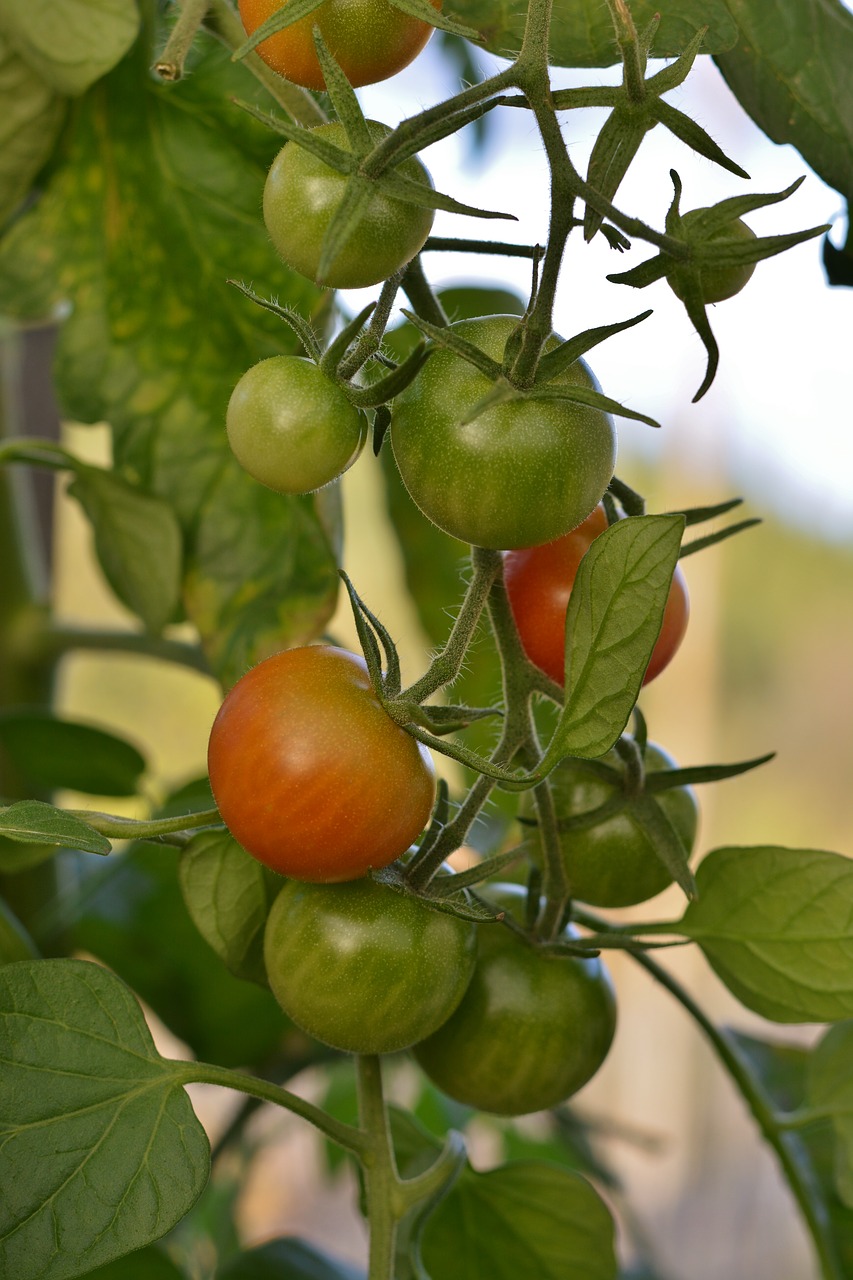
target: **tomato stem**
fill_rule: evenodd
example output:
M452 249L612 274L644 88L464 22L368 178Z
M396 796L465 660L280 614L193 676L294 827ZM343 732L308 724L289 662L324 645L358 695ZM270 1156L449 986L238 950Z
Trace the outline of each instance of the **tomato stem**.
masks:
M161 55L155 62L152 69L159 78L168 82L176 82L183 77L185 61L199 28L203 22L210 4L210 0L182 0L179 4L179 15Z

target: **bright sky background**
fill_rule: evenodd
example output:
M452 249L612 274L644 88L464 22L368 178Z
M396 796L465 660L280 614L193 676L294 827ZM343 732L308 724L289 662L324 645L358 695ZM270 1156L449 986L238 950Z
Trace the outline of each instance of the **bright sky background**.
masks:
M789 519L837 540L853 538L853 410L849 391L853 358L853 291L825 285L818 238L759 264L745 292L711 309L711 323L721 350L720 368L712 388L697 406L690 402L704 375L705 350L665 281L640 291L606 282L605 274L632 266L653 254L650 246L638 241L626 255L613 253L600 235L587 247L577 233L571 239L555 314L555 328L565 337L600 323L612 323L653 306L655 314L636 328L592 351L589 361L607 394L660 420L662 433L624 419L618 421L623 461L637 447L655 458L662 450L719 477L718 497L749 493L751 505L783 511ZM836 244L844 234L844 200L810 171L794 148L775 146L746 116L709 58L700 58L687 82L667 99L699 121L754 180L749 184L690 151L660 127L648 136L615 201L619 207L661 229L672 192L668 169L676 167L684 183L682 210L706 205L743 191L776 192L804 173L807 181L788 201L748 216L757 234L772 234L834 222ZM470 204L515 213L520 222L488 222L438 213L434 234L532 243L546 238L548 172L535 126L527 111L500 109L486 152L471 155L463 134L452 137L423 154L437 187ZM358 91L367 115L393 124L457 90L446 66L430 46L412 66L391 81ZM430 254L424 261L433 284L473 279L514 286L527 296L530 264L500 257ZM582 171L605 111L564 112L564 132L575 164ZM579 72L555 71L554 85L610 83L619 78L619 68ZM500 64L485 53L480 61L488 71ZM367 293L352 294L352 303L362 305Z

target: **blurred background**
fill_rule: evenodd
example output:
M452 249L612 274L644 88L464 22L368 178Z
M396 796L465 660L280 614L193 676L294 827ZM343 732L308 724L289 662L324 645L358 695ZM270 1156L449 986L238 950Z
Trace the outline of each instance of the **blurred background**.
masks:
M775 843L850 852L853 847L853 502L849 357L853 327L851 292L824 285L819 238L759 265L745 292L713 309L711 320L721 351L720 372L702 402L690 404L704 373L704 349L665 282L635 295L603 278L650 255L641 244L620 258L600 238L571 246L554 320L562 336L654 306L650 320L596 349L590 361L606 393L659 419L662 430L620 420L618 475L646 495L650 512L743 497L743 515L761 517L761 526L685 561L693 611L688 635L674 664L641 697L651 736L685 765L744 759L775 750L777 758L757 772L701 790L700 854L721 844ZM614 1048L602 1072L577 1098L576 1112L588 1121L638 1220L622 1219L627 1242L649 1240L659 1280L809 1280L815 1269L793 1205L739 1098L682 1010L629 961L609 960L619 993L620 1023ZM119 655L77 656L64 662L59 709L99 723L145 745L152 759L151 790L157 796L203 772L207 735L220 698L215 682L186 670ZM330 1170L325 1151L298 1120L259 1113L249 1133L256 1152L245 1177L246 1151L219 1166L219 1195L235 1198L246 1245L286 1231L319 1241L341 1257L364 1260L364 1242L348 1168ZM544 239L547 223L547 170L532 120L522 111L493 111L482 137L470 130L424 155L437 187L473 204L514 212L519 223L492 224L488 234L529 244ZM779 191L805 172L807 181L790 200L749 217L755 231L767 234L838 221L837 240L844 231L842 199L812 175L794 150L774 146L745 116L708 58L671 100L705 126L723 148L750 172L755 191ZM380 467L368 453L345 477L346 569L397 640L408 676L422 670L430 644L403 592L403 569L388 531ZM737 194L739 182L658 130L644 141L640 165L620 189L617 204L660 227L671 198L670 167L684 182L684 210ZM89 557L89 532L75 506L59 496L54 533L58 614L69 622L122 621L122 613ZM359 91L367 114L391 124L458 88L452 65L435 43L393 83ZM733 1002L695 951L684 948L665 959L718 1021L775 1039L810 1041L816 1029L768 1027ZM518 260L433 253L425 261L433 284L479 281L528 293L530 265ZM567 112L563 130L581 171L604 114ZM65 425L66 444L93 462L108 457L108 429ZM482 1169L501 1157L504 1141L492 1121L472 1127L472 1160ZM229 1100L197 1090L200 1113L215 1136L227 1122ZM479 237L484 225L438 214L434 234ZM681 914L677 891L637 909L645 920ZM402 1062L391 1071L397 1096L410 1099L419 1087L413 1068ZM618 72L555 73L555 85L613 82ZM344 644L356 644L346 605L340 607L329 631ZM296 1087L317 1098L327 1086L315 1071L297 1080ZM541 1117L518 1124L516 1139L543 1134ZM370 291L342 297L353 310L369 299ZM168 1052L182 1052L160 1027L161 1043ZM475 55L485 71L496 61Z

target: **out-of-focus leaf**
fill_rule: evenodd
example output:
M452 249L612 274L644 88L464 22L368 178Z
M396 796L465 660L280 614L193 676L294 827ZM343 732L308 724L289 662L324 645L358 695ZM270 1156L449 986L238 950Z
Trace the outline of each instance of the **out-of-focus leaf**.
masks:
M365 1280L364 1273L342 1261L330 1258L311 1245L295 1238L285 1238L270 1241L263 1245L239 1255L216 1272L216 1280Z
M147 765L145 759L135 746L123 739L96 727L59 718L47 710L36 708L0 710L0 742L17 767L35 786L49 790L64 788L95 795L122 796L134 794Z
M11 45L34 71L56 92L69 95L80 94L115 66L132 45L139 28L139 14L135 0L5 0L0 7L0 27Z
M335 605L338 587L333 539L337 496L333 487L320 498L277 496L248 477L232 457L223 425L229 395L245 369L264 356L296 350L290 328L228 287L228 278L245 279L322 324L325 295L278 262L261 219L261 187L281 140L234 104L234 96L267 105L265 93L245 68L230 63L226 50L201 37L187 76L174 85L159 84L149 73L155 34L147 29L126 60L75 104L44 194L0 242L0 308L15 319L37 320L70 302L69 316L61 328L56 370L59 396L64 415L82 422L110 422L116 467L126 481L167 501L179 519L184 539L183 605L199 629L214 671L230 684L261 656L318 635Z
M54 145L64 117L65 104L11 48L6 38L0 33L0 227L14 211L27 194L34 178L48 157Z
M137 1251L87 1273L82 1280L186 1280L184 1272L178 1268L162 1250L154 1245Z
M0 966L16 961L38 958L38 951L32 939L6 902L0 897Z

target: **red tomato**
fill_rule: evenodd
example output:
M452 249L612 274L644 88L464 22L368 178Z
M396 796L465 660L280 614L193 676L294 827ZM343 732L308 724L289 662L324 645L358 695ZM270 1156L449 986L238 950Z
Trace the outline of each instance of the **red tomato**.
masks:
M363 658L331 646L308 646L276 654L251 669L228 693L214 722L208 748L210 783L223 820L236 840L257 859L286 877L317 882L348 881L391 862L406 850L428 823L435 795L434 767L426 749L389 718L375 694Z
M429 24L405 14L386 0L327 0L315 10L257 46L257 52L270 67L289 80L310 89L324 90L325 84L313 41L313 27L319 28L331 52L353 86L371 84L393 76L416 57L428 41L434 28ZM238 9L247 33L251 34L271 15L281 9L286 0L239 0ZM429 0L435 9L440 10L442 0Z
M528 658L560 685L564 680L565 642L565 619L572 588L581 559L594 538L608 527L604 507L600 505L579 526L559 539L543 545L507 552L504 559L506 589L520 639ZM689 614L689 598L683 573L677 565L664 614L661 630L643 680L644 685L661 672L673 658L686 632Z

